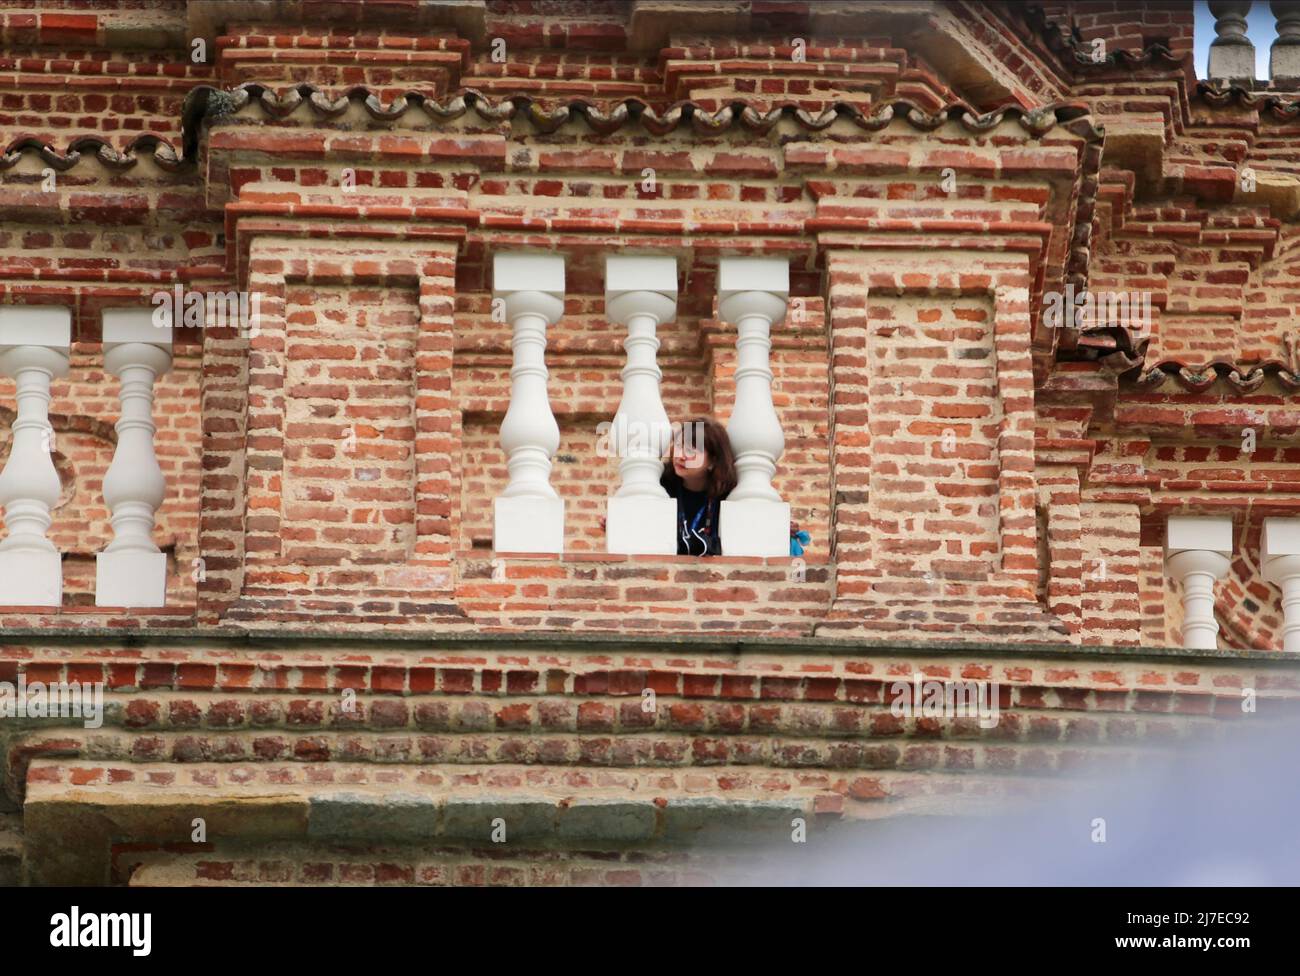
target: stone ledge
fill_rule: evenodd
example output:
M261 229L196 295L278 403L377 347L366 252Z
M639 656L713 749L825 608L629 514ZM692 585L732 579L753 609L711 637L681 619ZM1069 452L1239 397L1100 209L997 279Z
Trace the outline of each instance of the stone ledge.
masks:
M723 877L742 875L750 864L756 869L764 862L760 852L731 852L729 856L681 851L592 851L525 848L520 845L480 847L468 846L316 843L254 844L220 844L198 852L169 849L140 850L140 844L115 852L115 876L128 878L130 887L351 886L644 886L713 885Z
M1185 648L1049 643L1029 645L990 641L926 641L844 637L720 636L699 634L642 634L547 632L481 634L465 632L353 629L346 632L281 627L262 629L198 626L193 628L133 630L103 627L80 627L64 630L30 627L0 627L0 643L51 646L112 643L126 648L154 645L217 643L227 648L282 647L295 644L333 643L340 646L433 647L488 649L518 647L560 648L575 652L627 649L662 648L666 642L690 652L705 651L736 655L749 651L772 654L841 654L902 652L916 657L953 658L971 657L1030 658L1068 663L1073 658L1092 661L1184 663L1194 664L1244 662L1300 671L1300 657L1277 651L1242 649L1189 650Z
M114 847L134 843L178 846L190 843L195 817L203 818L208 842L296 842L349 839L370 843L463 840L490 826L496 816L524 827L530 847L623 849L640 845L690 846L700 841L748 844L758 837L788 838L794 818L802 818L810 835L842 819L861 820L906 813L961 814L1014 797L1035 797L1070 787L1058 778L1029 779L980 775L941 776L887 771L848 776L817 770L763 770L747 789L728 788L736 776L754 774L748 767L718 767L676 775L659 771L599 771L538 766L456 767L373 766L350 764L105 764L103 781L72 784L73 767L60 760L36 760L29 774L30 788L24 809L27 883L42 884L102 884L110 882Z

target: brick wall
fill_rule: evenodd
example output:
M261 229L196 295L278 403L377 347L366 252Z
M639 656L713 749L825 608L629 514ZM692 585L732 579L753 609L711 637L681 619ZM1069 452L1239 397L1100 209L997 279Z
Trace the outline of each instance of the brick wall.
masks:
M867 383L872 415L871 522L876 565L887 571L914 569L962 578L984 576L998 569L1001 543L998 497L999 458L996 450L1002 426L1002 406L997 397L991 301L965 298L947 302L916 296L872 299Z
M470 21L441 21L412 32L390 22L330 27L288 21L200 23L183 3L159 14L157 46L139 50L116 5L67 24L5 20L11 45L57 59L71 36L103 46L103 60L75 65L90 78L140 76L132 108L171 122L143 125L105 103L105 117L174 139L180 96L200 77L256 86L206 131L201 170L154 175L166 157L136 149L116 188L92 160L68 169L54 228L39 226L35 159L6 172L14 213L33 223L3 239L35 246L37 265L73 278L133 240L149 257L111 259L104 269L113 283L186 274L215 288L244 283L262 299L266 326L252 341L214 332L202 344L204 442L171 403L170 378L159 388L159 448L175 491L160 514L159 543L176 549L172 591L178 606L197 599L205 621L314 618L399 624L416 605L458 627L466 608L451 613L458 559L490 558L490 501L505 479L496 431L508 403L509 330L490 318L488 260L494 248L556 246L569 260L567 313L550 334L551 395L564 437L553 480L569 501L567 545L572 552L600 554L602 502L615 482L614 462L595 453L595 432L619 402L620 336L603 319L601 256L614 248L667 247L684 266L680 315L661 329L664 400L672 417L731 413L735 333L712 306L717 256L742 229L754 249L780 248L794 260L793 310L774 338L773 395L787 439L775 484L813 539L811 557L834 560L837 598L903 600L886 577L915 578L958 601L1007 600L1083 641L1138 640L1137 618L1080 625L1090 609L1130 614L1138 587L1136 564L1119 555L1122 580L1089 580L1089 564L1130 549L1095 535L1077 566L1071 535L1109 524L1026 454L1031 411L1021 342L1032 341L1037 387L1054 338L1039 322L1040 293L1068 272L1068 235L1055 229L1090 192L1088 126L1033 131L1007 117L991 130L867 119L892 97L931 112L962 93L906 45L890 44L886 14L872 40L815 41L816 22L763 11L746 40L686 35L651 54L631 51L643 8L614 2L593 10L491 5L480 35L462 36ZM1224 243L1199 242L1220 259L1269 225L1252 216L1218 217L1181 200L1176 210L1134 206L1123 234L1182 220L1224 230ZM682 127L664 99L691 97L701 115L725 106L728 91L811 113L773 129L752 119ZM643 96L651 109L636 124L606 117L598 141L559 114L555 97L621 98ZM70 603L87 601L88 557L103 543L103 509L72 500L68 515L100 527L69 548ZM1120 39L1133 33L1119 6L1083 4L1047 8L1047 20ZM429 108L483 79L487 93L540 99L508 133L488 103ZM170 33L215 29L214 58L156 73ZM979 249L974 219L1009 262L964 259L956 278L915 278L937 253ZM1026 23L1011 70L1020 86L1061 67ZM1147 471L1177 486L1223 472L1168 464L1192 448L1156 445ZM955 5L943 28L981 38L1015 12ZM66 476L92 486L110 453L108 440L84 434ZM873 270L854 297L847 246L874 253L886 242L900 254L893 272ZM1215 332L1194 335L1166 309L1155 355L1213 347ZM1126 271L1109 239L1098 262L1098 282L1133 288L1159 264ZM94 388L66 411L85 430L112 422L114 405ZM80 282L76 326L92 367L99 295ZM32 138L57 144L93 120L52 114ZM1259 639L1276 632L1276 594L1242 567L1266 620ZM1123 534L1151 533L1163 508L1135 499ZM809 128L818 107L848 98L860 115ZM1143 14L1145 27L1180 30L1186 13L1176 5ZM776 36L796 27L815 36L802 61ZM896 625L922 609L905 599L876 623ZM1244 356L1280 340L1248 327ZM366 85L371 103L335 99L346 85ZM945 609L954 630L971 617L970 603ZM192 475L205 471L198 528ZM48 291L11 291L11 299L56 300ZM319 86L319 97L290 92L287 82ZM504 62L487 50L493 36L506 40ZM127 228L76 234L130 216ZM1106 481L1101 468L1083 469L1082 483ZM1138 424L1149 414L1136 404L1124 416ZM429 102L391 101L409 89ZM192 598L186 565L202 577ZM443 237L422 254L413 240ZM1271 479L1264 453L1251 465ZM1259 269L1259 287L1281 278Z
M924 4L716 2L687 10L673 0L340 5L328 24L311 2L222 6L101 1L48 9L0 1L0 303L73 309L72 374L52 387L62 495L49 536L66 556L63 608L0 607L0 679L105 681L110 705L101 731L63 722L1 727L0 878L20 849L32 879L132 883L690 883L716 876L716 862L673 845L721 825L856 822L1015 794L1238 724L1243 689L1259 691L1269 716L1288 716L1300 687L1284 654L1280 591L1260 573L1261 520L1300 511L1293 243L1291 92L1200 91L1190 69L1191 3ZM680 268L677 318L659 327L663 401L672 419L733 413L737 331L716 309L718 262L729 255L777 256L790 262L790 310L772 334L772 398L786 439L774 485L813 540L802 560L607 556L599 521L618 473L597 439L621 399L622 331L604 316L605 255L671 254ZM175 364L155 390L156 449L168 484L153 539L170 555L167 608L93 608L93 557L109 539L100 483L115 446L116 383L104 374L100 314L174 288L247 292L261 303L250 333L208 322L174 334ZM492 256L509 249L565 256L565 315L548 332L549 394L562 437L551 480L568 504L564 555L494 553L490 504L507 477L498 431L510 400L511 330L492 315ZM1181 591L1163 572L1163 529L1169 514L1231 515L1235 557L1216 593L1220 651L1178 652ZM1004 720L988 731L964 719L898 718L887 709L886 686L918 672L939 680L998 681ZM1050 325L1044 303L1067 286L1148 294L1152 319L1082 331ZM493 858L476 832L493 810L549 829ZM180 849L197 803L221 843ZM0 379L0 463L7 457L14 384ZM1077 58L1097 38L1112 56L1096 64Z
M414 289L297 285L286 290L284 460L281 533L283 558L288 561L327 566L405 562L412 551L415 533L414 466L414 358L419 318L418 295ZM306 586L329 585L329 578L303 578Z
M71 606L93 606L95 583L94 557L112 538L109 514L102 497L102 481L114 454L117 438L113 425L120 415L117 379L106 372L98 347L74 351L69 377L52 383L50 411L54 432L52 456L64 487L53 511L49 537L63 554L65 603ZM155 542L168 553L167 588L169 602L192 609L195 601L196 559L201 558L197 542L200 495L199 462L196 449L202 419L198 395L200 362L195 350L183 350L155 387L156 454L170 491L157 516ZM8 459L12 433L7 423L0 437L0 465ZM0 400L14 402L14 381L0 378ZM4 412L12 420L12 407Z

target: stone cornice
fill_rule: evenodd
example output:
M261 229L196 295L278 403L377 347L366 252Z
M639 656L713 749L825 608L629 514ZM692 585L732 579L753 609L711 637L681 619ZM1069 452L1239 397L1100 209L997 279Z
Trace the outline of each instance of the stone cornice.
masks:
M1300 97L1292 93L1284 93L1273 91L1256 91L1237 84L1223 86L1207 81L1199 81L1194 94L1204 103L1215 108L1230 106L1256 110L1262 118L1266 113L1278 122L1291 122L1300 116Z
M1059 126L1081 137L1088 143L1100 145L1105 133L1093 123L1086 104L1061 101L1030 110L1015 106L980 114L966 102L955 102L932 114L903 98L889 99L867 111L856 105L836 101L821 112L810 112L793 103L740 99L711 112L688 100L657 108L638 98L602 102L583 99L550 100L522 94L493 99L473 89L441 99L412 90L386 103L364 87L332 93L307 84L277 91L251 82L226 91L202 85L189 92L182 113L182 151L161 136L144 133L119 151L97 136L78 137L63 151L30 135L14 139L0 155L0 171L17 165L24 153L34 153L59 171L66 171L91 154L110 169L125 170L137 165L142 151L151 154L159 167L172 171L196 163L201 126L229 117L253 104L272 119L284 119L306 104L319 119L335 119L345 114L357 101L375 121L395 121L417 110L436 123L446 123L472 112L485 122L503 122L520 117L545 134L580 120L602 136L636 123L652 135L661 136L686 128L701 135L714 135L735 127L759 134L769 133L783 118L791 118L807 131L822 131L844 117L866 131L880 131L898 119L925 133L954 121L973 134L989 132L1007 120L1015 121L1033 138L1041 138Z
M1256 390L1271 376L1285 388L1293 391L1300 390L1300 373L1294 364L1271 360L1247 369L1227 361L1217 360L1200 367L1190 367L1173 360L1165 360L1142 370L1135 381L1138 385L1154 390L1161 388L1171 379L1190 392L1205 392L1217 382L1222 381L1232 387L1236 393L1246 394Z
M665 135L686 126L703 135L715 134L739 124L751 132L766 133L787 116L809 131L823 130L843 116L867 131L878 131L899 118L921 131L931 131L953 120L972 133L987 132L1008 119L1017 121L1028 134L1038 139L1059 125L1091 141L1100 141L1104 133L1090 122L1088 106L1078 102L1058 102L1028 110L1015 105L982 114L965 102L955 102L934 113L928 113L906 98L890 98L866 111L859 105L836 101L820 112L809 112L793 102L736 99L713 112L688 100L657 107L639 98L604 101L581 99L545 99L522 93L495 100L472 88L442 99L411 90L386 103L364 87L331 91L304 84L277 92L264 85L248 83L218 94L230 104L219 109L222 118L255 103L271 118L283 119L306 103L317 116L328 119L342 116L358 100L375 121L393 121L418 108L434 122L445 122L473 112L486 122L499 122L521 117L543 132L552 132L580 118L599 134L607 134L635 121L653 135ZM214 118L210 112L187 113L187 121L195 125ZM191 92L186 104L204 91L217 91L206 87Z
M92 136L77 137L62 153L51 144L29 136L23 136L11 141L0 154L0 171L11 169L28 153L38 155L41 160L59 172L66 172L86 158L94 158L110 170L122 171L134 168L143 156L151 156L156 165L167 171L175 171L192 164L192 160L179 155L173 145L161 136L145 134L134 138L123 150L115 149L106 140Z
M1164 44L1152 43L1141 49L1118 49L1106 52L1105 56L1099 59L1094 56L1092 46L1081 39L1075 29L1060 20L1052 20L1041 6L1033 5L1023 8L1023 16L1030 27L1040 36L1050 49L1061 57L1064 64L1078 70L1116 68L1130 69L1149 65L1175 68L1185 71L1190 68L1190 58L1173 54Z

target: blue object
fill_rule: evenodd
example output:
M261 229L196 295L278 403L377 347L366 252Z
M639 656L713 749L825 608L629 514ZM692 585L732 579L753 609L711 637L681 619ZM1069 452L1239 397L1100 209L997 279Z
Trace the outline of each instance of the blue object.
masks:
M796 533L792 533L790 545L790 556L801 556L804 552L804 546L808 545L811 541L811 537L807 531L800 530Z

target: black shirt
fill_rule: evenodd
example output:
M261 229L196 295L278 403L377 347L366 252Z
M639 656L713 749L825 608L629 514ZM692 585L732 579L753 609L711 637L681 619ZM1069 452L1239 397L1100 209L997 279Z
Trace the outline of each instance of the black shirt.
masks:
M718 527L720 518L720 499L710 499L707 493L688 489L674 471L666 469L660 483L672 498L677 499L677 554L682 555L721 555L721 545Z

